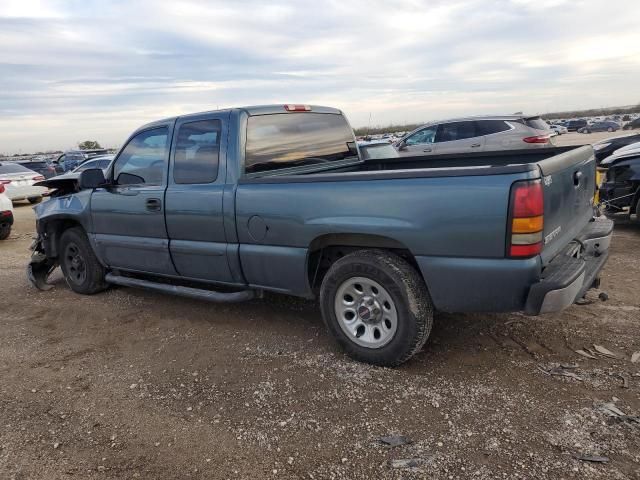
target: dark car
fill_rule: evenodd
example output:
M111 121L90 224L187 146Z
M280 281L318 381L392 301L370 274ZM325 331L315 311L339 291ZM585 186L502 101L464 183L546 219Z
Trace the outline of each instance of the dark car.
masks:
M89 159L98 156L106 155L109 151L106 149L92 149L90 150L71 150L65 152L57 158L54 162L57 173L61 173L72 170Z
M600 186L600 198L607 214L613 214L626 212L630 215L635 214L636 221L640 223L640 143L635 143L619 149L612 155L602 160L600 169L605 175L604 181Z
M635 143L640 142L640 134L629 135L620 137L605 139L595 143L593 145L597 162L600 163L605 158L611 155L615 151L620 148Z
M566 126L568 131L571 132L576 131L588 125L586 120L570 120L564 125Z
M586 134L594 132L601 132L605 131L612 132L616 131L620 129L620 125L618 123L611 121L598 121L600 122L595 122L591 125L587 125L577 130L580 133L584 133Z
M624 125L623 130L632 130L638 128L640 128L640 117L638 118L637 118Z
M15 162L29 169L39 173L46 178L50 178L54 176L58 173L52 163L45 159L33 159L29 160L23 160Z

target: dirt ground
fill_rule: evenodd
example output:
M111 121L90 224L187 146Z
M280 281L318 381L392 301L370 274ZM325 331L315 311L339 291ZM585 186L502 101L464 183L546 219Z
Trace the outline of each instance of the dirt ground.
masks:
M35 220L31 208L25 204L16 207L17 224L9 240L0 243L2 302L0 310L0 479L186 479L340 478L351 479L497 479L640 479L640 427L633 416L640 415L640 363L631 363L631 354L640 350L640 228L623 221L617 227L601 288L609 294L608 302L598 300L598 291L589 295L590 304L571 307L563 313L530 318L519 315L437 315L433 333L423 352L399 369L384 369L357 363L344 356L326 334L316 304L277 297L235 305L218 305L118 287L88 298L72 293L57 272L53 291L39 292L28 286L24 271ZM599 344L620 356L586 359L573 351ZM413 443L392 447L379 443L380 436L405 435ZM582 454L609 458L606 464L574 458ZM549 375L544 372L560 365L554 372L572 376Z

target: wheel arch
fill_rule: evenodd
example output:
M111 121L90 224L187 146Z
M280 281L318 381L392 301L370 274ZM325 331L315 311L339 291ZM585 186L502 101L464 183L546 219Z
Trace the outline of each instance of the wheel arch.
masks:
M42 236L45 253L49 258L57 258L59 253L59 242L63 232L71 228L77 227L81 228L86 234L86 230L77 217L69 215L60 214L46 217L38 220L38 233Z
M377 249L392 251L409 262L417 271L422 278L420 269L414 256L406 245L395 239L383 235L356 233L332 233L318 236L309 245L307 256L307 279L311 291L316 293L320 286L325 275L333 263L340 258L356 250Z

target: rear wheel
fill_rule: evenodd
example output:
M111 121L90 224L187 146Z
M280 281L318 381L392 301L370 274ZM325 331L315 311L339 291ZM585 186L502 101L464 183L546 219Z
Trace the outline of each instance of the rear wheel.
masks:
M4 240L8 238L10 234L11 230L11 225L3 225L5 226L0 226L0 240Z
M95 255L84 231L80 227L75 227L64 231L60 239L59 252L59 262L66 281L70 288L77 293L86 294L93 294L105 289L107 285L104 280L105 275L105 271Z
M39 197L32 197L28 198L29 203L33 204L37 204L41 202L42 201L42 197L41 196Z
M606 130L609 132L613 132L614 131L612 127L610 127Z
M422 348L430 333L433 320L433 306L425 284L416 270L402 258L392 253L380 250L362 250L347 255L333 264L327 273L321 286L320 303L324 320L329 330L347 353L356 360L382 366L396 366L406 361Z

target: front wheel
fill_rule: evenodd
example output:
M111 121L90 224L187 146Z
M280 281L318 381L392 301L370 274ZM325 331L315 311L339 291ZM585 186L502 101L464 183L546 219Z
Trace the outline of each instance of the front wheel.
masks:
M104 268L99 262L93 251L84 231L80 227L75 227L64 231L60 239L59 248L59 262L66 281L70 288L75 292L88 295L96 293L105 289L107 285L104 280L105 274Z
M609 132L613 132L614 131L612 127L610 127L606 130Z
M375 365L392 367L402 364L422 348L430 333L433 321L433 305L423 280L416 270L404 259L392 253L380 250L360 250L345 256L331 266L322 283L320 297L320 302L323 318L328 329L347 353L354 359Z

